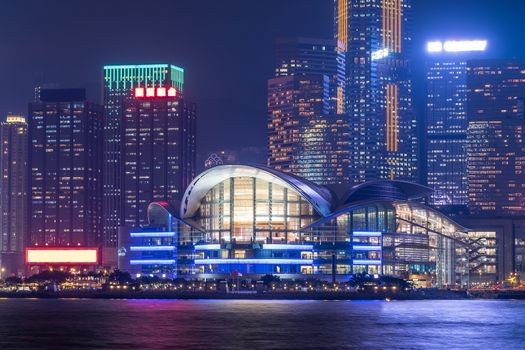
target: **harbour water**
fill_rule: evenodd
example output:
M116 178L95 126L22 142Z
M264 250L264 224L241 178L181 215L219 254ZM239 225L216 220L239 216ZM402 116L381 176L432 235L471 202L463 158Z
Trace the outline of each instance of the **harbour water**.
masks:
M0 299L0 349L297 349L525 349L525 301L471 300L379 301L291 301L241 300L103 300L78 299Z

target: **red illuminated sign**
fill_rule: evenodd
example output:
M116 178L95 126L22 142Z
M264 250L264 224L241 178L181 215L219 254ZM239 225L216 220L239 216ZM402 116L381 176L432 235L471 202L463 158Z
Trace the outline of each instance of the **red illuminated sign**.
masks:
M137 98L154 97L176 97L178 94L177 90L173 87L168 88L162 87L156 87L158 88L150 87L146 88L142 87L137 87L134 92L134 96Z
M26 248L26 264L31 265L69 265L73 264L78 265L98 265L98 248L62 247L53 248L49 247L44 248Z

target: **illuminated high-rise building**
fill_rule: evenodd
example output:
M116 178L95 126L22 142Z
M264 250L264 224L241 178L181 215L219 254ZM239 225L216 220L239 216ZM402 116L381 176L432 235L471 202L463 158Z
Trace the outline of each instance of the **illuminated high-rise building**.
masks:
M418 167L417 156L418 150L416 122L412 104L412 76L410 66L411 48L412 0L334 0L335 17L334 26L338 50L346 55L346 74L345 109L349 115L351 130L351 170L353 181L358 183L376 179L418 180Z
M467 183L467 60L481 56L486 48L487 42L483 40L473 40L471 41L435 41L427 43L426 84L426 124L427 184L435 190L430 199L431 203L436 206L455 205L467 205L468 200Z
M467 72L468 166L468 195L470 212L479 215L525 215L525 184L524 180L525 170L525 120L524 111L525 89L525 60L470 60L467 65Z
M196 138L195 132L196 116L195 104L187 103L174 87L168 88L135 88L135 97L124 103L123 108L123 117L121 121L122 163L121 194L122 221L121 226L127 231L131 229L137 229L147 224L147 208L152 199L171 203L181 200L185 188L195 176Z
M48 246L83 246L96 247L100 244L102 236L101 207L102 191L101 172L102 168L101 145L102 137L103 109L100 105L86 101L84 89L42 89L39 102L30 103L28 128L29 146L28 152L29 174L29 245Z
M8 115L5 122L0 123L0 171L1 175L0 182L0 266L9 273L16 273L22 270L23 264L23 254L27 229L27 144L27 124L24 116L16 115Z
M335 40L303 38L277 40L275 78L268 80L268 165L278 170L298 175L319 184L345 183L349 181L349 119L344 113L344 54L338 51Z
M328 77L329 111L332 114L340 114L344 113L344 103L345 59L344 53L337 50L337 44L335 40L331 39L307 38L281 38L276 41L276 63L275 74L278 78L279 76L302 75L325 75Z
M118 230L122 223L121 204L121 190L122 158L121 121L123 117L123 105L130 102L134 97L134 89L138 87L174 87L181 93L183 92L184 78L184 69L171 64L145 64L141 65L110 65L104 66L103 102L105 115L104 124L104 169L103 186L104 190L103 215L104 247L116 249L117 245Z
M329 114L329 79L326 75L318 74L311 75L292 75L273 78L268 81L268 165L277 170L298 175L319 184L327 184L348 182L348 122L345 115Z

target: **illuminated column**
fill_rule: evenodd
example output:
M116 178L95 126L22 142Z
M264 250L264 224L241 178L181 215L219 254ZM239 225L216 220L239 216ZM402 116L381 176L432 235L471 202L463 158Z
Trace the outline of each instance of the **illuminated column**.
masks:
M382 37L383 43L383 48L388 48L392 52L400 53L402 46L402 0L382 0L382 29L383 33Z
M398 110L398 86L395 84L388 84L386 88L387 89L386 102L386 145L387 151L392 152L398 152L399 133Z

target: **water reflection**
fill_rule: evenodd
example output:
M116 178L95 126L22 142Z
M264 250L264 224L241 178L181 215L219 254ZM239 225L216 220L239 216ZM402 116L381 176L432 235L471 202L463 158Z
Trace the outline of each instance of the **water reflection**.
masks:
M69 349L73 348L126 349L218 349L241 349L252 348L289 349L293 348L308 349L362 348L375 349L428 349L451 348L473 349L496 348L523 348L525 341L525 302L513 301L401 301L386 302L378 301L229 301L103 300L67 299L61 300L9 300L0 300L0 348L36 348Z

